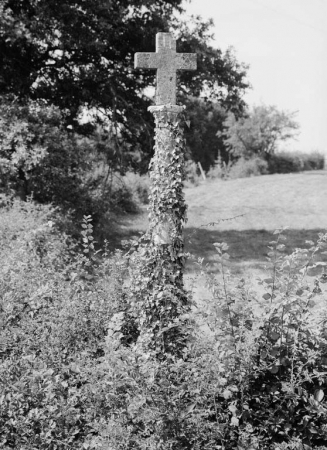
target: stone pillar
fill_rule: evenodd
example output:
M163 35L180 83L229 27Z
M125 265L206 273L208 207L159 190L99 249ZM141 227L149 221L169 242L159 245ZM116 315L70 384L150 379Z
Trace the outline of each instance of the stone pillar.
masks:
M180 124L181 119L180 115L185 108L184 106L170 105L150 106L148 110L154 114L156 127L155 130L155 147L154 156L150 164L151 193L150 204L150 235L155 245L169 245L176 251L183 248L183 225L186 220L186 206L183 194L184 158L184 142L183 133Z
M139 332L137 343L146 351L150 350L160 359L164 359L171 355L180 356L189 336L188 315L191 303L184 288L183 279L183 272L185 261L183 235L183 226L186 221L186 206L183 193L184 161L184 144L183 131L181 127L181 117L184 107L175 105L161 105L148 108L154 115L156 124L155 135L155 152L150 164L150 175L151 183L149 225L148 237L150 241L140 249L140 271L133 283L134 289L133 295L136 308L134 314Z

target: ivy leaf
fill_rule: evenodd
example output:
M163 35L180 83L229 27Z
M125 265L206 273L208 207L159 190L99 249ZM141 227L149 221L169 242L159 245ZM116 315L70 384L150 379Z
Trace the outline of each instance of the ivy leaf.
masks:
M182 415L184 418L191 413L194 409L196 405L196 403L194 403L192 404L187 407Z
M227 400L232 397L232 392L230 390L226 389L223 391L223 397Z
M271 355L271 356L275 357L276 356L279 354L279 349L277 348L273 348L270 353Z
M237 412L237 408L235 404L235 402L234 402L228 406L228 408L232 413L234 416Z
M266 278L268 279L264 279L263 282L265 282L267 284L272 284L273 282L273 278Z
M233 416L231 419L230 425L231 424L233 426L239 426L239 419L237 417Z
M324 396L324 391L321 389L317 389L314 394L314 397L316 401L321 402L323 400Z
M278 365L274 365L270 370L270 372L274 374L278 373L279 369L279 366Z
M278 332L272 331L272 333L271 331L269 335L270 339L271 339L275 341L276 341L280 338L280 334Z

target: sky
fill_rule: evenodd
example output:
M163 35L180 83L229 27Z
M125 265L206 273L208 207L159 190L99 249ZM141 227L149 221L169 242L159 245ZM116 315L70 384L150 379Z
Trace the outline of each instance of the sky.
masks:
M183 0L187 14L200 15L205 19L212 18L214 22L214 40L210 45L225 50L230 46L234 47L236 59L249 65L247 78L253 88L243 97L249 105L275 105L278 109L286 111L298 111L296 118L300 125L300 133L296 140L283 147L289 150L308 152L317 150L327 154L327 0L190 0Z

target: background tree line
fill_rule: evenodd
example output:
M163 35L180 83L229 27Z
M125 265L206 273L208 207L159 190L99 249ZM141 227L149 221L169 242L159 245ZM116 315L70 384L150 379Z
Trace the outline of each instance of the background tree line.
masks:
M113 191L113 176L130 170L145 174L153 151L153 116L146 111L152 100L148 95L148 87L154 86L155 71L134 70L133 63L135 51L155 51L155 34L159 31L172 31L177 39L177 51L197 53L198 70L194 73L186 71L179 73L178 102L187 105L186 119L191 125L185 128L187 158L200 163L206 171L213 167L219 154L222 162L273 154L278 142L291 137L298 126L291 114L280 112L274 107L258 107L250 111L242 98L249 85L246 79L246 66L236 60L231 49L224 53L210 45L212 23L195 16L186 22L183 18L182 0L133 1L81 0L74 2L51 0L0 0L0 134L1 188L15 192L23 198L33 193L35 199L41 202L53 202L67 209L72 208L82 214L90 213L96 218L105 209L113 205L117 196L130 206L124 189L120 187L118 194Z

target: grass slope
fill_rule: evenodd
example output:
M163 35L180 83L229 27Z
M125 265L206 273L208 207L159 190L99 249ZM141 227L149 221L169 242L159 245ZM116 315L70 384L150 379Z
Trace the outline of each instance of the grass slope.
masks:
M316 240L318 233L327 230L327 171L319 171L296 174L279 174L232 180L225 182L220 180L186 189L186 201L189 206L188 213L189 218L186 230L187 249L199 257L211 262L215 253L212 243L224 241L230 246L231 260L235 267L261 267L266 259L268 242L272 240L272 232L277 228L287 226L287 251L304 245L305 240Z

